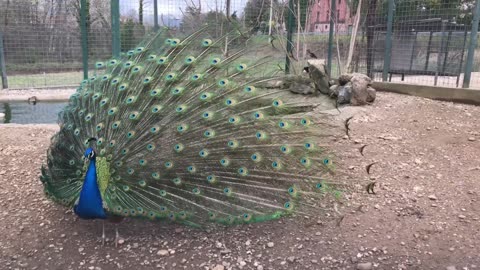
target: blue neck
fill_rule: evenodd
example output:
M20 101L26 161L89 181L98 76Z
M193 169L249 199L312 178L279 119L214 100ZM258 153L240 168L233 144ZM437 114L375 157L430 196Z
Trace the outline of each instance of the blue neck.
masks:
M95 159L90 160L89 166L86 175L84 183L81 190L79 199L78 204L74 206L74 211L80 218L87 219L105 219L106 215L103 206L102 198L100 192L97 181L96 164Z

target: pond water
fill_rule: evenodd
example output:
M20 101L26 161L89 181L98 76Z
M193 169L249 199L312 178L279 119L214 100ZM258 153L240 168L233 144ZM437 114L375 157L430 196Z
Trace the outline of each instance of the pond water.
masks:
M49 124L56 123L58 118L58 114L69 102L39 102L34 105L30 104L26 102L16 102L4 103L0 102L0 112L5 114L5 118L0 121L0 123L34 124Z

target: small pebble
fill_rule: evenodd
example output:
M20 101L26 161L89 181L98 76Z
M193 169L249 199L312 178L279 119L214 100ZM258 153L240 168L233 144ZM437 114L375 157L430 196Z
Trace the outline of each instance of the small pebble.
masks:
M274 243L272 242L268 242L267 245L267 247L271 248L274 247Z
M371 262L368 262L364 263L358 263L356 269L359 270L368 270L372 269L373 266Z

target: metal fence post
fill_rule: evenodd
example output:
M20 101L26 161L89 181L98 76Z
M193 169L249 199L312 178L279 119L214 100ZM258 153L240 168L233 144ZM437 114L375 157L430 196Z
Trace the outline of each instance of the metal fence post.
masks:
M0 69L2 81L2 89L8 89L8 82L7 78L5 60L5 56L3 44L3 36L1 31L0 33Z
M119 0L111 0L111 14L112 36L112 54L114 58L119 58L120 56L121 49L120 30L120 13Z
M292 37L293 39L294 19L294 0L289 0L289 7L287 21L287 41L286 48L287 52L286 59L285 68L285 72L287 75L290 71L290 58L293 54L292 55L293 47L293 42Z
M88 78L88 41L87 24L86 20L87 14L87 0L81 0L80 15L81 40L82 53L83 73L83 78L86 79Z
M154 0L154 31L157 31L159 29L158 18L158 0Z
M334 30L335 24L334 26L335 21L336 7L336 1L338 0L331 0L331 6L329 14L330 15L329 36L328 50L327 69L328 73L331 77L332 72L332 68L333 48L334 34Z
M474 16L473 20L468 51L466 63L465 70L464 78L462 87L465 88L469 88L470 85L471 75L473 65L474 55L477 43L477 35L479 26L480 14L480 0L476 0L476 2L474 12Z
M388 0L388 11L387 26L387 30L385 38L385 48L384 61L382 77L382 81L387 81L390 70L391 59L392 43L393 20L394 10L394 0Z

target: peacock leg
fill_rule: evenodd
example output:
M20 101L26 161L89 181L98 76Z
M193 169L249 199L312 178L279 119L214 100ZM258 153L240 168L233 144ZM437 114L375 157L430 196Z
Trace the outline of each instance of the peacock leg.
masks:
M102 246L106 245L105 244L105 227L104 223L105 223L103 219L102 221Z
M118 245L119 237L118 229L118 225L115 225L115 246L117 249Z

